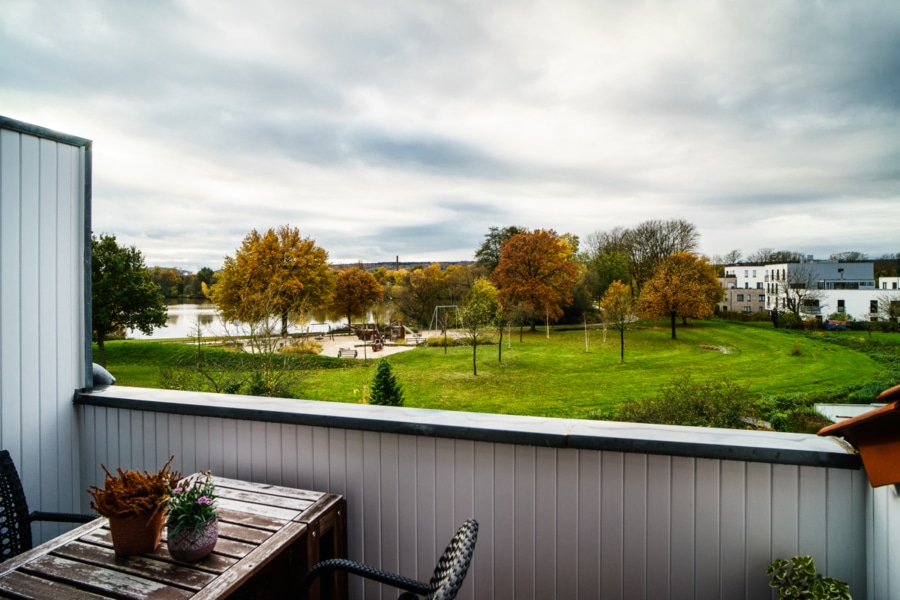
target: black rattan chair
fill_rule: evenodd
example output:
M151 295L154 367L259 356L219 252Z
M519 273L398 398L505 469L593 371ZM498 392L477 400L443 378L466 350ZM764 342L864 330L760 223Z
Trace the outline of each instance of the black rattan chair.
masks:
M399 600L416 600L421 596L426 600L452 600L457 594L462 585L472 558L477 538L478 524L475 519L469 519L459 528L439 560L429 583L425 583L383 571L369 566L345 559L331 559L320 562L311 569L304 579L303 598L314 580L324 572L334 570L344 571L400 589L405 590Z
M96 515L69 513L43 512L39 511L29 512L22 485L14 464L8 451L0 449L0 562L32 548L31 523L35 521L79 523L86 523L96 518Z

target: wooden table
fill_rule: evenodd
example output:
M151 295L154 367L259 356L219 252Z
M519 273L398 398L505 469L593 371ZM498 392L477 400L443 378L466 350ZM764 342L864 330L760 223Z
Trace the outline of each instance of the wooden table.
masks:
M346 556L346 503L339 495L274 486L216 477L219 512L219 538L213 553L196 564L179 563L170 557L165 542L153 553L117 559L113 552L107 519L100 518L0 564L0 597L44 599L175 599L250 598L257 599L299 597L302 578L311 566L326 558ZM309 598L346 598L346 579L336 575L316 584Z

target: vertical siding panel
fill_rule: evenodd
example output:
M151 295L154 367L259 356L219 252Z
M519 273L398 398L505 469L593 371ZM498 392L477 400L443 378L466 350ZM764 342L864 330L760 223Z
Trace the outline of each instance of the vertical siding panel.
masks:
M489 598L517 598L515 569L517 553L516 511L515 446L508 444L497 444L493 446L494 462L494 482L495 496L493 504L493 530L478 533L480 538L484 534L492 536L493 552L492 557L495 575L493 589L489 590Z
M329 429L329 458L330 470L327 491L343 495L347 494L347 430L337 429ZM414 501L414 495L412 492L407 499L410 503ZM414 438L410 438L411 451L414 451Z
M722 484L720 477L721 461L708 459L696 459L695 504L695 543L694 552L695 574L695 596L702 598L720 598L720 566L719 562L720 554L720 492Z
M647 490L647 599L666 600L669 596L671 574L670 569L672 549L671 544L672 473L671 458L666 456L648 456Z
M746 463L734 461L722 461L721 469L720 540L718 559L722 584L720 597L724 599L743 597L747 582L746 561L746 543L745 530L747 517L746 504L746 484L747 476Z
M298 487L303 488L299 481L298 454L297 450L298 436L298 427L294 425L284 424L281 427L280 443L281 461L282 468L281 473L281 479L284 485L291 487Z
M883 525L887 531L887 539L888 543L885 553L887 565L884 571L886 580L886 593L885 598L900 598L900 579L895 568L900 558L900 500L895 486L886 486L880 489L884 498L886 516Z
M454 485L453 500L454 504L453 508L454 520L449 530L445 531L443 536L438 536L438 546L435 556L434 563L465 519L474 517L474 499L475 495L474 482L475 442L467 440L454 440L453 467L454 471L453 475ZM459 597L468 599L474 597L474 575L475 566L471 565L472 570L467 576L459 593Z
M16 463L21 465L22 451L22 425L21 420L22 406L20 342L21 338L21 308L19 290L20 286L21 240L20 226L21 218L21 155L20 151L21 135L10 131L0 129L0 398L4 399L0 404L0 447L8 450Z
M399 477L397 489L398 495L397 507L399 518L399 573L426 581L430 578L434 564L419 565L417 558L417 529L418 523L416 489L417 490L416 437L409 435L398 436L398 473Z
M399 497L399 444L398 435L382 433L380 437L380 483L381 489L380 502L381 540L381 565L383 569L395 573L399 573L399 539L400 517L398 513Z
M854 579L853 567L854 557L852 553L853 533L853 472L844 470L830 469L826 473L826 489L824 494L827 505L825 520L828 526L823 528L826 538L824 547L828 562L819 568L832 577L845 581ZM854 589L851 593L858 593Z
M695 475L696 460L684 457L672 457L672 520L671 539L672 559L671 598L678 599L695 597L694 589L695 525Z
M330 467L329 438L327 429L319 427L314 427L309 430L311 435L312 449L310 455L311 462L310 467L312 474L311 484L313 489L322 489L328 485Z
M495 469L494 445L483 442L477 442L474 451L474 473L473 477L474 493L474 516L479 524L479 534L475 552L474 569L472 573L474 590L482 592L473 596L477 599L485 599L493 597L491 584L498 577L494 565L495 556L494 539L496 528L494 520L496 504Z
M891 598L890 593L889 577L890 567L890 531L892 523L888 499L887 488L869 489L869 495L871 504L869 509L870 513L868 528L870 534L869 551L869 579L870 597L878 600ZM850 592L856 593L854 589Z
M862 551L865 547L870 531L867 527L866 507L867 507L866 495L870 489L865 473L861 470L852 471L852 510L845 526L850 530L847 537L853 540L853 549L851 553L854 557L853 578L846 581L853 581L854 593L860 594L860 597L868 593L867 582L867 558L866 553ZM896 565L897 556L893 570L896 571L900 565Z
M772 536L771 531L772 507L772 465L757 463L747 463L746 504L746 567L748 575L747 588L747 598L772 597L767 578L752 576L758 573L764 573L767 566L771 561Z
M433 567L434 549L437 545L435 539L436 503L437 488L436 480L439 476L437 472L437 459L436 440L432 438L418 438L416 445L416 489L417 507L416 520L417 542L417 564L419 568L418 573L423 574L429 571L428 564Z
M578 455L579 464L578 469L578 523L579 529L577 555L577 577L578 591L577 598L598 598L600 591L600 540L602 526L600 499L600 452L579 450Z
M825 469L810 467L799 467L799 501L798 546L801 554L808 554L812 556L819 570L832 575L826 570L829 559L827 552L827 542L828 516L826 505L828 501L827 488L827 474ZM836 522L834 526L839 526Z
M788 557L797 555L799 551L799 524L798 520L799 506L799 467L789 465L773 465L772 470L773 477L772 492L772 549L774 557Z
M579 502L579 450L561 449L557 451L557 471L558 491L556 511L557 519L557 584L555 598L578 598L578 549L580 533L579 522L581 516ZM593 533L588 530L588 536Z
M624 558L624 454L617 452L602 452L601 457L601 548L601 598L624 598L623 582Z
M297 446L298 476L301 488L315 489L313 485L314 476L313 471L314 460L313 451L313 432L311 427L307 426L297 426Z
M516 551L514 558L515 588L515 598L524 600L536 598L535 589L535 578L543 576L544 570L535 568L539 561L536 549L535 523L537 517L535 512L536 472L536 463L535 448L531 447L515 446L514 451L514 524Z
M363 508L366 502L366 491L364 485L363 458L364 454L363 441L363 432L348 430L346 434L347 469L347 493L345 497L347 502L347 531L348 557L352 560L361 561L364 541L363 532ZM350 578L348 587L351 598L363 598L363 584L360 578Z
M559 532L558 527L557 495L560 490L557 467L558 463L558 450L551 448L537 448L535 452L535 470L536 476L534 489L535 505L535 516L534 529L536 541L534 570L536 574L535 581L535 596L539 598L555 598L558 573Z
M253 422L249 424L249 436L251 443L249 475L245 478L257 482L262 482L266 481L268 474L267 455L267 424L260 422Z
M648 516L647 509L648 473L647 456L640 454L625 454L624 458L623 507L623 597L629 599L647 598L647 522Z
M39 306L39 259L38 255L40 171L39 140L31 136L21 136L21 185L22 201L20 217L20 269L19 294L21 303L19 319L21 324L19 347L21 355L20 371L21 381L21 455L17 464L26 496L34 507L40 506L42 501L40 485L40 438L41 432L39 395L41 382L39 322L41 315L35 308Z
M381 546L382 527L380 518L381 510L381 460L380 435L366 430L363 434L363 458L365 501L362 512L363 524L363 561L368 564L377 565L382 565ZM380 586L372 582L367 581L364 585L364 598L381 598Z
M197 418L190 415L180 415L179 420L181 425L180 452L180 458L176 457L174 464L180 464L182 472L186 475L198 472L204 468L197 460L197 443L198 445L196 425Z
M194 423L195 439L195 461L197 466L197 470L204 471L212 471L210 459L210 418L196 418ZM218 471L213 474L219 475Z
M41 140L39 146L40 171L39 178L38 219L39 223L38 234L34 241L38 244L37 299L39 318L37 334L40 347L38 372L40 379L38 395L35 399L40 423L38 430L41 467L37 481L42 492L37 505L42 510L59 511L59 482L57 465L62 461L58 445L57 374L59 370L57 359L59 321L55 292L57 276L56 266L58 251L56 246L57 234L57 196L58 184L57 143L49 140ZM41 524L41 537L51 537L60 534L59 525Z
M437 438L435 442L435 517L428 536L433 540L431 546L428 550L428 558L424 561L434 564L439 553L443 550L449 538L456 529L455 500L455 492L457 484L455 477L455 440L442 438Z

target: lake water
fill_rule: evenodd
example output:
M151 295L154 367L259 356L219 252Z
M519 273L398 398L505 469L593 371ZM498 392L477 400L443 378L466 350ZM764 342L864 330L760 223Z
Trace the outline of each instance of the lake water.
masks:
M168 304L168 318L166 327L154 329L151 335L146 335L137 330L129 330L127 337L131 339L162 339L185 338L196 336L196 331L199 324L203 336L220 336L226 334L226 328L216 311L215 305L210 302L196 303L187 303L173 302ZM327 332L329 326L334 327L339 326L335 321L327 321L323 322L315 322L305 325L289 327L289 333L304 333L308 327L311 332ZM241 326L230 323L227 328L227 333L234 335L246 335L248 331L241 331Z

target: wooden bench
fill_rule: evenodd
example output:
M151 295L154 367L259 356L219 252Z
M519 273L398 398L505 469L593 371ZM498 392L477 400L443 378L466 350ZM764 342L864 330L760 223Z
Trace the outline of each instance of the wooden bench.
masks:
M359 352L355 349L349 348L340 348L338 354L338 358L349 357L356 358Z

